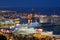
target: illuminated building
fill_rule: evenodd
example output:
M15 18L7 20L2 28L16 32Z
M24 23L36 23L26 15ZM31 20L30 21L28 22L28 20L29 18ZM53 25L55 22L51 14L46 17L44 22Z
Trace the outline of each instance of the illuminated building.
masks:
M34 13L34 23L35 21L39 22L39 17L40 15L36 13L35 15Z
M20 22L20 18L16 18L14 19L15 23L15 24L19 24Z
M60 16L56 15L51 15L51 23L56 24L54 25L59 25L60 23Z
M28 14L28 18L27 16L28 20L28 23L31 23L32 21L32 14Z
M0 20L0 28L3 27L1 28L6 28L15 27L15 24L13 20L9 19L4 19Z
M46 15L40 15L39 20L40 18L40 23L47 23L48 21L48 16Z

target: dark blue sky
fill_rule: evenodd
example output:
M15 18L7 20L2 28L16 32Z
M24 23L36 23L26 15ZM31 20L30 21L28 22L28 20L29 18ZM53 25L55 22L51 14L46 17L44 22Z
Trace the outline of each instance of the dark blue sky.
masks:
M27 7L25 8L30 7L28 8L33 7L39 8L42 7L60 7L60 0L0 0L0 7Z
M20 12L31 12L31 8L35 8L35 11L38 12L39 12L50 15L51 13L52 15L55 10L56 13L56 14L60 15L60 0L0 0L0 10L11 10L15 11L13 10ZM41 9L40 10L40 8L41 8ZM57 9L55 9L55 8L56 8Z

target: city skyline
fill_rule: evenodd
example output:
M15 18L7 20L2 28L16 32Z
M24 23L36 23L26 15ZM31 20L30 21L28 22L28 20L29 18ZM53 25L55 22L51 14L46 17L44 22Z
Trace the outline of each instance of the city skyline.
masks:
M60 8L22 8L18 7L12 8L14 7L10 7L8 8L0 8L0 11L14 11L18 13L24 13L22 14L27 13L28 14L32 12L32 9L34 9L34 13L40 14L51 15L60 15Z

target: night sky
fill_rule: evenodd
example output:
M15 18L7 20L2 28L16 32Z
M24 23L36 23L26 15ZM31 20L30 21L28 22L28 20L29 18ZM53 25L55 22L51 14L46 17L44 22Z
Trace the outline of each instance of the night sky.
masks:
M0 7L60 7L60 0L0 0Z
M16 8L11 10L19 10L20 7L21 8L58 8L59 9L60 7L60 0L0 0L0 9L8 8L6 9ZM18 9L16 9L17 7ZM20 10L21 10L22 9L20 9ZM58 10L58 11L59 11L59 10Z

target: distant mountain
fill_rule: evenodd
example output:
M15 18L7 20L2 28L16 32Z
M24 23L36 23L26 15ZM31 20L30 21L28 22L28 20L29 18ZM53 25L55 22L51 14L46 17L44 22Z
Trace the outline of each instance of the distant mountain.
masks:
M36 13L45 14L49 15L54 14L60 15L60 7L53 8L49 8L45 7L46 8L34 8L34 12ZM0 7L0 10L8 10L20 12L25 13L23 12L28 13L32 12L32 8L28 8L18 7Z

